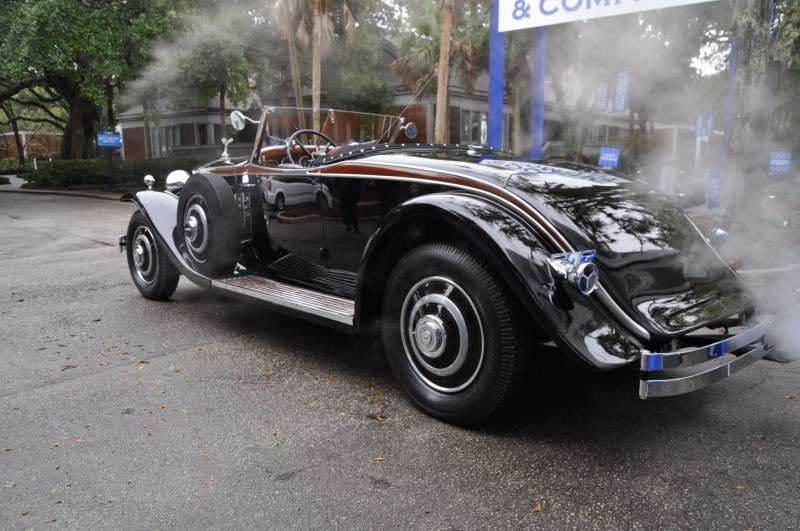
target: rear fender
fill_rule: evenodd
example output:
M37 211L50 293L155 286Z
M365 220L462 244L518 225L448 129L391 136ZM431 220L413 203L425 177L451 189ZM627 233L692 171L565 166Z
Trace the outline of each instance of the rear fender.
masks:
M552 252L535 230L502 206L481 197L457 193L425 195L411 200L395 208L373 234L359 268L359 284L356 295L357 306L356 315L357 322L362 322L362 312L374 312L379 309L374 298L378 293L382 294L391 269L401 256L419 244L447 235L469 243L496 271L549 338L562 350L573 353L595 368L608 369L629 363L640 356L640 350L605 317L595 298L583 295L571 287L564 289L572 304L554 304L550 299L553 280L547 262ZM431 232L415 230L419 226L429 227Z

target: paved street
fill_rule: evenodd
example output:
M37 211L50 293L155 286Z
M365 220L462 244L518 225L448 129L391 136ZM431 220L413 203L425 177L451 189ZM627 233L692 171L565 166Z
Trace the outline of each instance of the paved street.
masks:
M379 345L210 294L182 279L173 300L159 304L142 298L133 286L116 238L125 230L134 205L90 198L0 192L0 529L249 529L331 528L370 529L800 529L800 361L785 365L764 361L718 385L686 396L640 401L634 371L602 376L564 367L541 369L508 417L478 429L455 428L427 417L412 406L393 379Z

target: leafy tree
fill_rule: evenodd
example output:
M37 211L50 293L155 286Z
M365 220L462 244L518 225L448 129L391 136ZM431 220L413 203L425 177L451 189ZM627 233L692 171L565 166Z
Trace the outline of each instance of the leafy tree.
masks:
M725 180L720 200L720 215L725 219L747 211L748 202L764 183L768 165L769 102L774 95L774 90L768 86L770 63L769 36L770 0L739 0L734 7L734 17L732 33L736 44L736 68L734 76L732 113L728 139L728 153Z
M94 156L93 138L103 116L109 125L114 121L113 103L116 91L132 78L148 56L149 41L173 29L177 9L184 3L179 0L29 0L24 2L5 2L4 16L0 20L0 51L5 60L0 64L0 79L17 79L17 87L9 87L5 95L17 95L22 88L43 87L56 91L64 101L69 114L63 136L61 156L65 158L85 158Z
M32 129L37 132L42 131L54 132L63 130L66 123L66 113L61 105L61 98L56 94L45 89L33 88L35 89L26 89L0 103L0 128L10 127L13 133L19 164L23 165L25 161L25 151L26 145L20 135L20 129ZM28 143L33 139L29 138Z

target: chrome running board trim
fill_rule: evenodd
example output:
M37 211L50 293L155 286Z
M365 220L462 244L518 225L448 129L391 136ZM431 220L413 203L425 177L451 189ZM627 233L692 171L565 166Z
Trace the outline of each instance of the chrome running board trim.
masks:
M354 325L355 304L352 300L253 275L243 275L227 278L211 280L211 291L224 294L247 300L251 300L267 304L277 310L283 310L289 313L299 313L306 317L310 315L324 322L333 322L351 329Z

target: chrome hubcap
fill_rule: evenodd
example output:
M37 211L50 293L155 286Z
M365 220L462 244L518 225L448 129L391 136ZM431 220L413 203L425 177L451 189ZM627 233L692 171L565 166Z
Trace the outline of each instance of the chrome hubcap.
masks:
M427 315L416 323L415 329L413 333L417 348L424 356L434 359L440 357L444 351L447 345L447 334L442 320L436 316Z
M409 292L402 306L401 323L402 340L408 359L417 375L430 387L440 392L457 392L464 389L472 383L478 375L482 366L484 354L484 337L479 315L469 295L453 281L444 277L429 277L417 283Z
M194 259L200 261L205 259L201 256L206 250L209 243L208 220L202 199L198 196L190 199L188 208L185 209L183 230L187 247Z
M158 261L156 245L152 233L145 226L141 226L136 229L133 237L132 258L134 264L137 277L145 284L152 284L155 280Z

